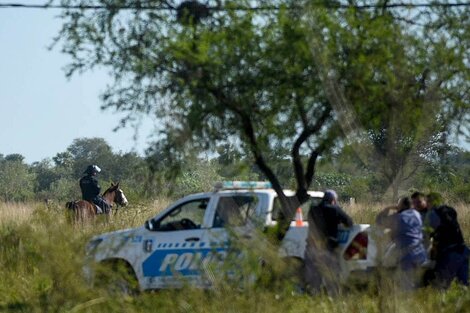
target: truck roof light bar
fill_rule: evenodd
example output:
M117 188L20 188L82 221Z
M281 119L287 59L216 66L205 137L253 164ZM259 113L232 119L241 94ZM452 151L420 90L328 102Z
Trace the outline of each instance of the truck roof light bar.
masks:
M214 186L216 190L227 190L248 189L271 189L272 187L271 183L269 182L255 181L224 181L222 182L217 182Z

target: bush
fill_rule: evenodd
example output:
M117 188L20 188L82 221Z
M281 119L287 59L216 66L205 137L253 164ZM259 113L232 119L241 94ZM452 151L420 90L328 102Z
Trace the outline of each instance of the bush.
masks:
M20 201L31 200L34 196L35 175L29 169L27 165L18 160L9 161L3 160L0 163L0 200L7 201Z
M366 177L360 177L351 179L350 183L343 188L343 192L345 197L349 198L350 197L355 198L357 201L368 202L372 200L370 189L370 178Z
M448 191L453 200L455 201L460 202L470 203L470 181L466 181L463 177L454 176L451 184L452 188Z
M184 172L176 179L175 184L174 197L180 197L185 196L189 194L206 191L212 190L214 187L214 183L223 179L217 172L217 167L208 162L203 162L199 163L196 163L188 170Z
M62 178L53 182L50 187L48 191L43 194L47 196L43 198L59 200L59 202L63 202L75 200L81 198L80 190L79 186L78 181L73 180L65 178Z

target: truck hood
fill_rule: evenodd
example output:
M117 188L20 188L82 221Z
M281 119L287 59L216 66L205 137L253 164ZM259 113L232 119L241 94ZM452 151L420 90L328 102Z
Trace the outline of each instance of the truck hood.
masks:
M130 228L122 230L121 230L100 234L95 236L89 241L97 240L95 239L109 240L113 238L117 238L121 239L128 236L132 236L133 234L137 233L140 228Z
M124 247L131 241L135 240L142 237L137 235L141 230L142 226L137 228L133 228L110 232L98 235L91 238L86 247L86 254L89 255L103 255L111 253L116 253Z

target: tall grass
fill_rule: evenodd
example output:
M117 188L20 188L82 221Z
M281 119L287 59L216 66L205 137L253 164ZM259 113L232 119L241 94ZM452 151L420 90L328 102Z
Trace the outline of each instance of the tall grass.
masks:
M86 227L74 227L66 223L64 211L60 206L46 206L42 204L0 204L0 312L381 312L385 311L404 312L463 312L470 311L470 293L464 288L455 285L448 291L442 292L430 289L425 289L410 293L402 293L383 289L371 288L350 291L339 297L331 298L325 295L313 297L299 293L287 282L279 281L267 284L257 284L243 288L227 282L219 282L218 287L208 291L185 288L181 290L172 290L144 293L134 297L118 296L103 288L91 287L87 284L82 275L82 268L84 260L84 246L91 236L103 232L142 225L145 220L154 215L168 204L167 199L150 204L128 207L113 215L108 224L101 221ZM370 223L381 205L358 205L346 208L357 222ZM460 221L468 241L470 232L470 214L466 205L458 205Z
M15 222L17 223L29 220L34 211L35 205L26 205L22 203L8 202L0 202L0 223L2 224Z

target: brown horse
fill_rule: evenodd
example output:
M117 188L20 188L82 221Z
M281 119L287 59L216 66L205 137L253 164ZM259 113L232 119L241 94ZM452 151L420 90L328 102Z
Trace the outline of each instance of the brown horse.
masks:
M69 211L72 222L81 222L90 221L94 219L97 215L97 210L94 203L84 200L80 200L78 201L72 201L66 203L66 207ZM103 193L103 197L112 207L116 204L122 206L126 206L128 203L128 201L122 190L119 187L119 183L115 184L112 183L110 187ZM111 211L110 209L109 211L104 213L104 215L109 215Z

